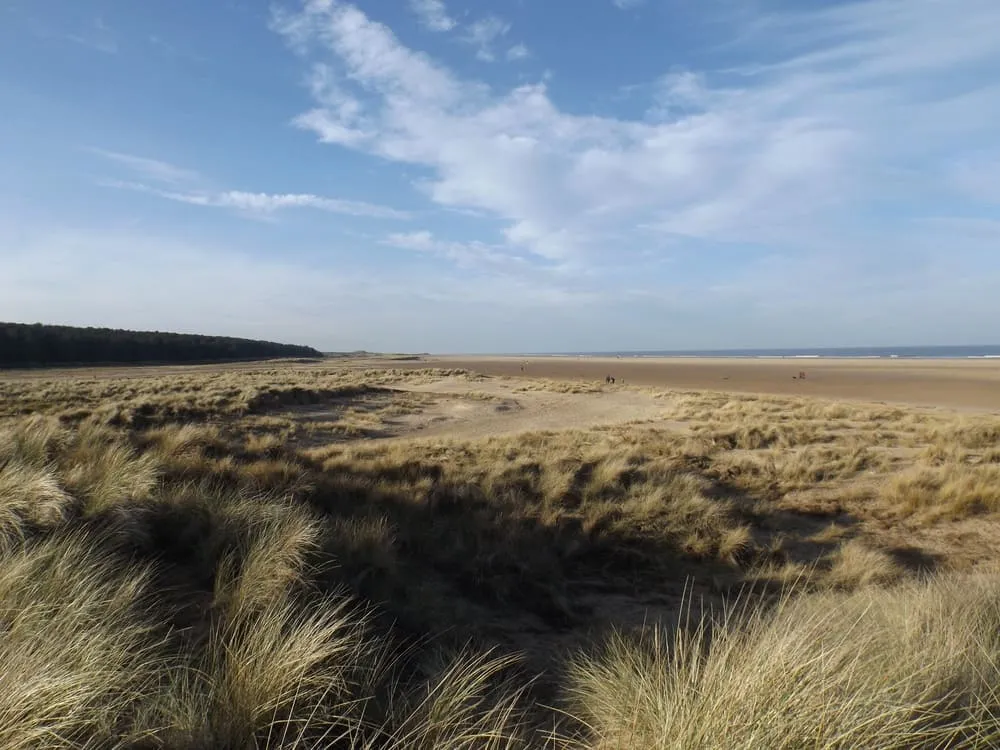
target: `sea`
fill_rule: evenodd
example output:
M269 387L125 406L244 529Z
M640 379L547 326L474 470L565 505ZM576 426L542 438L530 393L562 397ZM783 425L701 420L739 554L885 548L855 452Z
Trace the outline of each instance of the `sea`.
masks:
M772 349L678 350L618 351L594 352L568 352L552 353L544 356L585 357L660 358L664 357L683 358L717 357L726 358L786 358L790 359L837 358L899 359L1000 359L1000 345L983 345L979 346L921 346L875 347L807 348Z

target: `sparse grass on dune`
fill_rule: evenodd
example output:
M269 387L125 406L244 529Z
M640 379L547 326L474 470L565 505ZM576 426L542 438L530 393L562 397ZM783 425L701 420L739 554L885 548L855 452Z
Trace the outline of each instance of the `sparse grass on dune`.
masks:
M465 370L358 370L328 367L288 367L228 372L210 372L116 379L74 378L65 377L51 380L0 380L0 418L41 414L58 416L65 420L75 421L90 418L107 424L143 428L159 424L242 417L292 406L306 406L374 394L396 383L412 383L446 377L471 377Z
M358 447L334 446L309 452L327 475L354 478L371 485L385 497L405 497L394 539L399 548L417 551L415 557L451 567L477 587L479 595L505 602L524 601L541 612L565 610L566 585L602 576L662 576L683 560L725 564L753 553L749 532L726 498L713 496L712 482L691 471L677 454L678 438L650 432L644 450L607 432L528 434L473 443L397 443Z
M0 747L205 750L212 748L441 748L990 747L1000 742L1000 572L916 578L887 535L897 525L910 537L992 517L1000 510L1000 420L799 399L688 393L663 394L660 422L479 439L366 441L388 420L423 410L427 395L390 390L446 377L476 379L465 372L366 371L291 365L274 369L122 379L21 380L0 383L0 458ZM601 385L517 381L510 386L553 390L568 398L586 398ZM672 630L683 590L688 591L689 621ZM957 549L967 568L984 559ZM584 636L604 645L581 651ZM622 634L601 639L610 624Z
M113 506L96 509L93 524L83 515L74 523L61 514L31 526L29 534L7 530L0 566L3 638L0 642L0 744L14 748L182 747L197 750L223 747L320 748L347 741L362 747L502 747L518 733L515 693L487 701L497 675L510 660L459 656L444 659L440 674L407 663L390 650L387 632L370 627L366 613L341 588L324 593L316 589L320 546L326 531L320 519L299 502L205 487L183 487L147 500L118 499ZM178 622L173 607L194 597L202 600Z
M600 393L608 386L587 381L570 381L533 378L532 379L521 382L514 388L514 392L541 391L546 391L562 393L581 394Z

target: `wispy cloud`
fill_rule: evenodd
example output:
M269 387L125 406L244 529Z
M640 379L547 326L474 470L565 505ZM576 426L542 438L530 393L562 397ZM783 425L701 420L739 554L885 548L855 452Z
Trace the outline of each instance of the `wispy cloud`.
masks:
M352 216L399 220L411 218L411 214L387 207L363 202L330 198L309 194L272 194L241 191L203 192L177 192L155 188L141 183L118 181L104 181L103 186L146 193L170 200L197 206L231 209L249 214L265 216L287 209L308 208Z
M90 148L90 152L123 166L133 173L145 179L167 184L177 184L195 182L202 178L196 171L176 166L165 161L97 148Z
M383 244L398 248L431 255L449 260L464 268L481 268L486 267L511 270L524 261L520 258L512 257L501 248L477 241L467 242L444 241L437 238L428 229L405 233L391 233L383 240Z
M494 61L496 57L494 46L498 39L508 34L511 28L511 24L496 16L491 15L470 24L463 36L463 40L476 48L476 58L485 61Z
M646 0L612 0L613 4L619 9L624 10L635 8L643 4Z
M196 171L181 168L161 160L94 148L92 152L125 167L141 181L112 179L99 181L101 186L146 193L177 202L200 206L232 209L250 215L267 216L286 209L307 208L346 215L396 220L410 218L410 213L366 202L320 196L306 193L269 193L234 190L211 190L204 187L206 180ZM158 184L152 186L142 179Z
M431 31L440 32L450 31L457 25L456 21L449 15L445 3L441 0L409 0L409 5L411 9L418 17L423 26Z

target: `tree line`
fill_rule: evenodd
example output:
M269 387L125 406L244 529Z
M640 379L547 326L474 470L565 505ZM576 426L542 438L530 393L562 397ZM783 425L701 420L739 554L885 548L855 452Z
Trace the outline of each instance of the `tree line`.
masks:
M158 332L143 332L117 329L0 322L0 366L27 367L72 364L223 361L261 359L277 357L321 357L322 353L310 347L230 337Z

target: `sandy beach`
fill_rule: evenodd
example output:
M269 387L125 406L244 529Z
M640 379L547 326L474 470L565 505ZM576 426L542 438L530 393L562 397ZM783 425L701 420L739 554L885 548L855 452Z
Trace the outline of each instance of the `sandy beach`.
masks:
M466 368L489 375L603 382L606 375L613 375L619 384L668 388L788 395L894 403L974 411L1000 411L1000 360L747 359L711 358L633 358L436 356L395 363L398 367L445 367ZM800 371L806 374L804 381L796 378Z
M634 358L555 356L526 357L457 355L424 356L377 356L336 358L297 367L337 366L352 369L405 369L450 368L466 369L488 375L602 383L607 375L615 376L617 385L675 389L802 396L869 402L880 402L964 411L1000 412L1000 359L846 359ZM262 361L218 364L67 368L0 371L1 380L104 379L155 377L215 372L256 372L282 366L275 362ZM807 376L804 380L797 377L801 371Z

